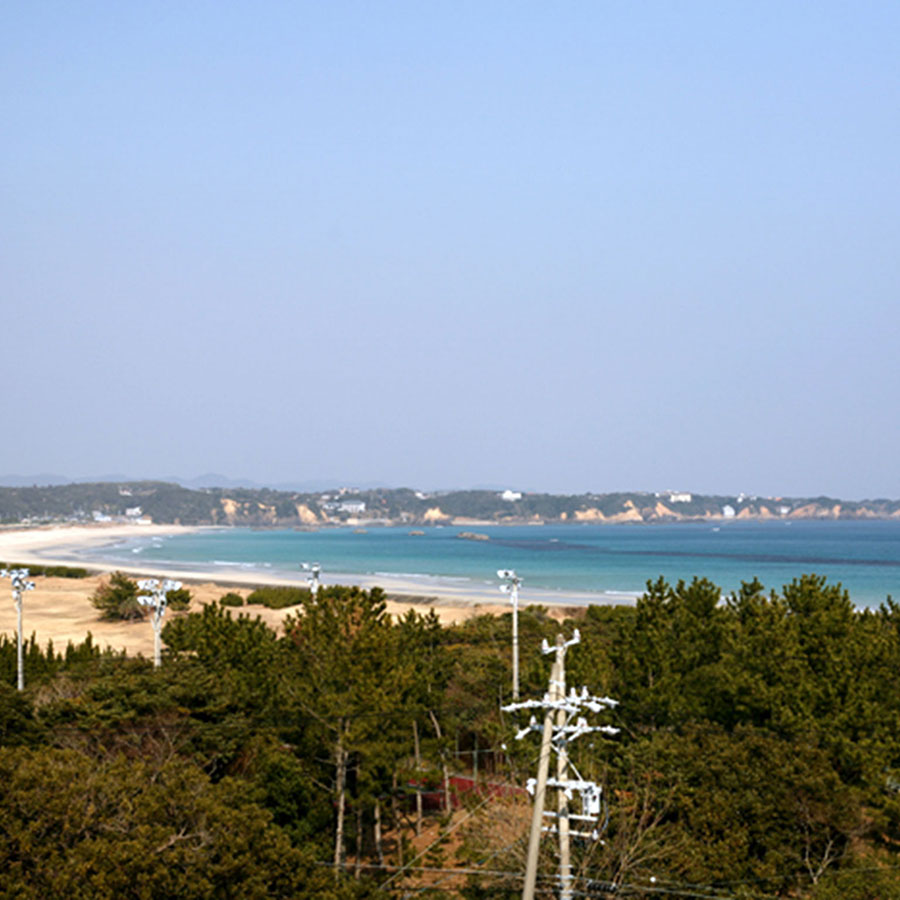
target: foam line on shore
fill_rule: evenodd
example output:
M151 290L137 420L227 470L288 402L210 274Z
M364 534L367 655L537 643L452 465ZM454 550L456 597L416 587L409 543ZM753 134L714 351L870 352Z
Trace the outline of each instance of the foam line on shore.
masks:
M291 573L257 566L251 570L234 566L198 565L194 563L153 563L139 566L104 557L104 550L122 546L123 541L141 538L160 538L218 529L223 526L114 525L110 526L77 526L1 531L0 536L0 559L23 564L60 565L77 565L99 571L121 570L126 573L160 577L177 573L180 578L200 582L228 582L243 586L304 584L305 576L303 572ZM405 573L394 575L387 573L354 574L329 572L323 579L323 585L348 584L365 588L380 587L392 595L421 598L425 594L443 603L454 603L464 606L482 605L505 606L507 601L494 586L457 578ZM531 588L520 591L521 605L583 606L633 603L636 598L627 592L568 592Z

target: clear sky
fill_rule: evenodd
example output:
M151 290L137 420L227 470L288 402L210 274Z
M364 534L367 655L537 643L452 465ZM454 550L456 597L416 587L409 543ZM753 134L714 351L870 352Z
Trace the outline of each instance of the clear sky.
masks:
M11 2L0 5L0 270L4 431L0 472L154 476L215 471L265 482L324 478L437 488L487 484L565 492L676 488L701 492L900 497L900 5L895 2L420 2Z

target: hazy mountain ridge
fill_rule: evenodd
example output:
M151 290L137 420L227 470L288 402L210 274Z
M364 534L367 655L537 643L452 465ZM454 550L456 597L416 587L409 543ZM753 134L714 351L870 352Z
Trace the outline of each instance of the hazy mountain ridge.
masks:
M0 474L0 487L44 487L74 484L127 483L154 481L170 483L193 489L201 489L209 487L267 489L300 492L313 492L327 489L339 483L341 479L331 478L314 478L301 481L289 481L266 483L243 477L234 478L220 473L205 473L189 478L170 474L159 477L149 478L120 473L74 477L52 473L41 473L32 475ZM359 485L367 489L388 487L384 483L373 481Z
M150 481L110 481L27 487L0 487L0 519L5 524L149 519L159 523L311 527L375 521L397 524L508 524L541 522L632 523L720 520L900 518L900 500L847 501L828 497L802 498L776 498L676 493L623 492L572 495L502 492L484 490L425 492L405 488L339 489L322 492L234 486L194 489L170 482Z

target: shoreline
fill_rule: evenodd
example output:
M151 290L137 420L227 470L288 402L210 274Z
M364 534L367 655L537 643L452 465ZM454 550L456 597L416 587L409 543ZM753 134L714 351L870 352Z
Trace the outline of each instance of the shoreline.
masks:
M153 652L153 631L146 621L102 621L89 599L112 571L120 570L132 576L174 577L191 586L193 611L218 600L226 591L235 590L245 597L258 585L305 585L305 574L298 570L296 576L260 571L228 571L200 566L137 566L102 560L103 546L131 538L181 535L206 530L207 526L114 525L46 527L0 530L0 559L8 564L81 567L92 573L88 577L75 579L50 576L34 576L35 588L23 597L23 631L26 641L33 635L40 648L50 641L60 650L70 641L77 645L90 634L95 645L150 658ZM368 588L376 586L385 589L387 613L398 618L411 609L423 614L432 609L443 624L452 624L482 614L496 615L510 612L510 605L494 586L431 584L429 579L329 574L322 584L348 584ZM604 603L603 596L541 595L535 590L521 593L520 605L547 604L551 617L561 619L581 611L590 603ZM275 610L256 605L235 608L232 612L261 618L268 626L279 632L285 618L297 612L297 607ZM16 614L13 602L0 602L0 633L15 641ZM87 548L99 555L87 561L77 553Z
M305 584L306 576L299 569L295 575L283 571L243 570L236 566L228 568L187 563L137 565L103 557L103 546L125 540L144 537L166 537L208 531L228 530L231 526L117 525L68 526L0 532L0 559L21 564L78 566L93 572L106 573L118 570L128 574L152 577L177 576L181 580L194 584L214 583L222 586L251 588L261 585L296 586ZM352 585L367 589L379 587L399 603L406 601L417 606L428 605L468 608L491 606L508 609L496 584L456 583L429 575L394 575L387 573L360 574L328 572L320 579L323 585ZM555 607L582 608L592 605L633 605L637 597L627 592L558 591L525 587L520 590L520 606L541 605ZM79 552L90 548L93 556L87 560Z

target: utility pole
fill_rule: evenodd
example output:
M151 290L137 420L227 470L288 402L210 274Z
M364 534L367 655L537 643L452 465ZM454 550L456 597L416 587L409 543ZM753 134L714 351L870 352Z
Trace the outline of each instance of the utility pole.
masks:
M513 570L498 570L497 575L505 583L500 586L501 592L510 594L513 611L512 618L512 698L516 702L519 698L519 652L518 629L518 589L522 581Z
M569 808L567 791L560 789L557 793L558 808L557 825L559 841L559 856L560 900L571 900L572 895L569 823ZM562 740L557 747L557 764L556 781L561 784L566 780L568 773L568 750L567 741ZM565 646L558 635L556 650L559 670L558 679L559 684L558 691L560 698L565 695L566 678L565 673ZM567 712L561 708L556 712L556 732L564 734Z
M145 579L138 582L139 589L145 593L137 596L138 604L150 609L150 618L154 631L154 667L158 669L161 665L161 634L162 622L167 606L167 596L169 592L179 590L182 586L181 582L174 581L167 579L161 582L157 579Z
M541 732L541 747L537 778L528 780L528 789L535 797L522 900L534 900L540 839L542 832L557 834L559 841L559 856L560 900L572 900L570 837L598 840L603 827L600 823L601 811L601 787L583 779L569 759L568 742L588 733L599 732L611 735L617 734L619 729L606 725L590 726L582 713L586 711L597 713L617 705L617 700L590 695L585 687L579 694L573 689L566 695L565 660L566 650L580 641L580 635L576 628L572 640L566 641L558 634L555 646L550 648L545 638L542 648L543 654L555 653L548 690L541 701L530 700L505 706L502 710L511 712L526 709L542 709L545 713L543 725L539 725L533 714L529 724L517 733L516 738L521 739L534 730ZM545 798L548 787L559 791L556 813L545 811ZM573 814L568 806L576 791L581 795L581 813ZM570 820L587 823L594 826L591 831L571 831ZM556 777L549 778L549 766L551 751L557 752ZM556 825L544 825L545 817L555 818Z
M544 804L551 751L553 708L548 706L543 726L537 778L534 790L534 803L527 855L526 874L523 892L523 900L533 900L536 881L539 846L543 823ZM558 656L551 669L549 689L546 697L552 704L557 701L558 668Z
M0 577L9 577L11 581L13 597L17 612L17 690L21 692L24 688L23 624L23 593L34 589L34 582L28 580L29 571L26 567L22 569L0 569Z

